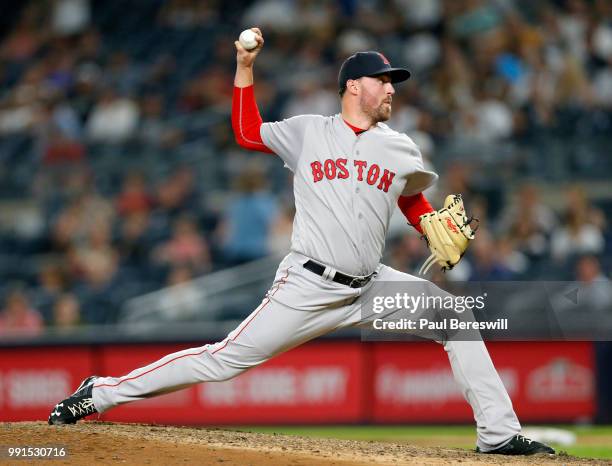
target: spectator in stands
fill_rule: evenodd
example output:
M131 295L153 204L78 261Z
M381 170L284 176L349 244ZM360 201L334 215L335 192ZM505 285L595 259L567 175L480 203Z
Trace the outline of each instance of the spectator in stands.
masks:
M119 236L117 243L117 247L122 263L128 266L138 268L146 268L150 255L152 244L152 239L150 235L154 233L150 223L150 214L146 211L141 211L127 214L121 221Z
M549 243L548 238L534 219L529 216L522 220L518 219L512 223L509 233L515 240L518 251L527 256L530 261L536 261L544 258L549 252Z
M210 270L210 255L208 245L201 234L197 225L193 218L186 216L181 216L174 223L172 236L169 240L159 246L154 252L154 260L170 266L185 266L189 267L197 273L202 273Z
M596 103L601 107L608 110L612 109L612 25L609 18L612 17L612 10L609 2L600 0L595 2L595 7L596 13L593 15L595 24L591 26L592 34L589 41L591 45L591 62L594 74L593 79L593 91L595 95Z
M81 324L81 315L80 304L77 297L73 294L67 293L59 297L54 304L53 309L53 320L52 325L57 329L63 331L69 331L74 329Z
M127 216L131 214L136 214L150 211L153 204L153 200L149 194L144 173L135 171L127 174L123 181L122 188L115 201L117 213L121 216Z
M52 5L52 27L55 34L62 36L68 36L82 32L89 24L91 16L91 4L90 0L55 0Z
M441 110L454 111L464 107L472 102L472 91L474 76L474 71L470 65L465 55L457 43L443 38L442 43L442 55L439 67L433 71L433 79L432 86L428 87L429 99L433 106Z
M72 265L73 280L77 284L72 290L77 296L83 307L83 317L86 322L93 324L114 323L118 309L118 305L122 297L121 291L123 286L129 285L118 280L118 252L109 244L109 228L100 223L90 235L89 243L79 248L71 248L67 254L67 259Z
M140 87L143 73L141 67L133 62L130 56L123 50L118 50L109 57L104 70L104 79L105 85L117 91L119 95L135 95Z
M0 109L0 134L6 135L23 133L32 130L35 126L38 116L38 112L40 105L39 100L42 95L48 91L47 86L43 83L45 70L43 65L36 64L31 66L26 70L16 86L11 90L5 98L4 103Z
M112 225L115 215L112 204L94 191L89 190L80 195L63 209L55 220L52 229L52 239L55 249L60 250L64 250L73 243L84 241L87 237L90 231L100 225Z
M596 256L586 255L578 258L574 270L576 282L570 282L560 294L569 299L555 300L553 308L559 320L559 324L567 336L580 337L587 337L594 340L607 339L612 331L612 314L611 310L612 294L612 285L609 279L602 274L600 262Z
M294 29L296 24L299 24L298 7L298 2L288 2L281 0L257 0L250 5L243 13L242 20L243 24L257 24L273 32L280 31L288 31Z
M69 105L64 105L57 101L50 101L42 104L39 111L35 125L35 131L40 149L42 153L40 157L45 165L72 163L81 163L85 157L85 147L79 140L81 133L80 122L77 115Z
M38 275L37 285L32 294L32 301L35 308L40 311L46 322L52 322L52 311L54 303L67 287L67 282L63 272L59 265L55 264L47 264L42 266Z
M585 0L570 0L563 3L563 7L557 16L558 32L562 41L567 47L572 56L576 58L579 63L584 63L587 57L587 35L589 23L589 14Z
M83 164L62 164L61 166L55 167L44 166L40 168L35 179L32 184L32 192L37 202L44 206L43 212L49 224L49 228L53 231L61 213L77 200L93 183L91 175L87 167ZM49 234L52 238L53 233Z
M182 130L169 124L164 117L164 100L162 94L151 94L144 95L140 103L142 117L138 131L138 140L145 144L155 148L172 148L178 146L183 140L184 136Z
M586 255L581 257L580 257L576 263L575 272L577 281L586 284L590 284L598 282L609 282L609 279L602 273L600 261L595 255ZM612 299L608 299L606 302L602 300L602 304L610 308L610 303L612 303Z
M139 120L139 110L138 105L131 99L126 97L122 97L113 89L108 87L103 90L99 99L89 115L86 124L86 134L89 140L94 142L113 143L120 143L125 142L134 136L136 132Z
M272 226L278 215L279 208L276 200L266 189L266 183L262 173L256 170L246 170L235 180L235 189L238 194L236 198L232 200L225 211L225 216L221 223L218 233L220 236L225 258L228 265L235 265L261 258L269 254L268 244Z
M584 190L578 187L574 187L566 192L566 201L567 209L564 215L563 227L556 229L551 240L551 252L554 259L561 262L572 256L586 254L598 254L604 250L605 242L602 230L604 222L604 215L588 203Z
M232 92L232 78L230 73L225 69L219 65L211 65L186 84L179 102L179 109L186 113L193 113L213 109L221 110L226 108L230 105Z
M199 287L192 282L194 276L189 267L183 266L178 266L171 269L167 281L168 287L160 298L159 307L163 314L164 318L170 320L183 319L187 320L192 319L200 312L205 312L203 304L205 295Z
M576 56L567 54L563 57L562 65L555 88L555 101L558 106L572 109L578 107L590 108L594 102L594 96L591 84L587 77L586 72L579 60Z
M190 167L186 166L178 166L157 188L156 206L158 211L161 211L172 219L181 214L187 212L196 213L199 209L199 195L196 183L194 170Z
M388 123L390 127L396 128L396 131L411 134L420 133L424 139L431 136L423 132L418 131L421 121L424 116L420 109L410 104L406 97L407 93L403 93L400 95L393 97L393 109L392 116ZM422 153L426 152L431 156L431 150L433 147L433 142L429 141L432 145L428 147L429 151L421 149Z
M480 89L476 94L474 102L462 112L456 130L456 137L464 137L478 141L490 143L508 138L513 134L514 128L513 113L511 109L503 99L493 93Z
M41 27L43 20L42 15L41 4L32 1L23 11L14 28L4 40L0 48L0 58L12 62L23 63L32 58L38 50L44 43L45 36Z
M495 250L501 264L515 276L519 276L527 271L529 267L529 261L526 256L515 248L515 242L513 238L509 236L503 236L496 241Z
M216 24L218 20L219 2L215 0L200 1L196 0L171 0L164 3L159 13L159 21L162 25L177 29L189 29L198 27L209 26Z
M83 31L81 34L74 38L76 45L76 55L80 64L93 64L98 62L103 54L104 47L103 44L103 39L102 35L96 27L93 25Z
M462 162L454 161L449 163L444 174L444 178L443 185L446 193L461 193L465 202L472 210L476 201L482 204L484 201L480 199L479 187L477 184L478 179L475 175L476 171L475 165L468 162ZM442 197L439 201L441 204L444 200ZM480 215L478 218L483 219Z
M168 89L171 88L177 84L176 76L177 68L176 58L171 53L163 52L156 56L148 69L144 72L143 91L146 93L156 93L163 92L167 93Z
M45 108L48 112L49 117L48 122L49 126L47 131L56 131L64 138L74 141L80 140L82 133L82 126L78 116L73 107L69 104L61 93L57 93L47 99Z
M587 216L579 212L569 212L566 217L563 227L555 232L552 237L551 246L552 255L555 260L560 261L577 254L594 254L602 252L604 248L604 237L598 227L587 222Z
M38 335L43 330L43 320L38 311L30 307L29 299L22 287L14 287L8 294L5 300L4 307L0 313L0 335L6 336L13 335L17 335L22 336L26 335L31 336Z
M498 227L499 231L507 231L515 240L517 249L531 258L540 258L547 254L549 248L548 237L557 224L557 220L553 211L544 203L540 199L538 188L534 183L525 183L517 192L513 201L502 214Z
M84 235L84 230L87 226L80 222L81 216L81 211L78 202L73 202L64 207L55 220L51 228L51 239L53 248L58 251L65 251L72 243L80 238Z
M334 94L336 77L336 73L334 68L321 61L321 56L325 54L326 41L319 36L315 36L311 40L302 42L292 56L287 58L292 69L291 77L287 84L291 90L290 99L297 99L299 105L295 107L296 111L303 111L299 109L315 108L306 101L306 94L310 94L315 101L317 106L324 115L331 109L333 114L339 110L338 101L334 99L331 103L324 100L325 96L329 97ZM289 115L292 110L288 109L284 112Z
M87 281L98 282L100 276L104 277L111 274L116 268L119 258L117 252L111 243L111 227L110 223L99 222L100 223L91 226L86 240L77 246L74 257L76 270L81 273L83 278Z
M419 235L408 233L398 237L396 240L391 243L392 247L389 255L388 262L391 267L396 267L400 270L405 270L411 273L417 273L418 269L427 258L428 249L424 248L424 244Z
M44 82L51 92L64 94L70 91L73 85L75 70L75 56L70 54L67 46L63 45L57 47L46 55L44 62L46 71L45 73Z
M565 201L566 215L572 212L584 212L588 223L595 225L598 229L603 230L606 226L606 219L604 213L598 208L593 205L589 200L583 185L577 184L565 190Z
M498 253L495 242L489 231L484 228L480 228L478 232L478 240L474 242L470 252L470 263L472 267L470 278L471 281L492 281L511 280L515 276L513 272Z
M335 97L336 92L321 86L320 79L320 75L317 78L313 77L300 80L296 85L296 88L289 99L283 112L282 118L288 118L295 115L309 114L332 115L339 111L338 103Z
M97 101L97 94L102 78L102 73L101 68L95 63L87 62L78 65L75 77L75 81L70 98L70 104L77 114L81 127L86 124L92 111L96 105Z

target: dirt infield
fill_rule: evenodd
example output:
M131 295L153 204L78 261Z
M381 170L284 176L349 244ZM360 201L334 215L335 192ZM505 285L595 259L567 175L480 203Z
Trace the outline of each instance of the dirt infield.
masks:
M580 459L565 455L522 458L498 457L490 455L479 455L465 450L429 447L416 447L404 444L312 438L287 435L238 432L219 429L93 422L82 422L76 425L64 426L50 426L42 422L21 422L17 423L0 423L0 463L21 465L25 464L48 465L79 464L114 465L118 464L139 465L211 465L236 466L259 465L284 466L379 465L506 464L545 465L612 464L599 460ZM67 458L45 461L40 459L31 461L7 459L7 446L64 446L68 452Z

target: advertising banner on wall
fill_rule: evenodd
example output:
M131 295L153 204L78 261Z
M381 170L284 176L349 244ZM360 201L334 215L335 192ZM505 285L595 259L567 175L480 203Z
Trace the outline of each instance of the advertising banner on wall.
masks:
M492 359L505 386L521 421L568 421L590 418L594 413L593 357L590 342L529 342L515 343L496 342L487 344ZM375 422L473 422L471 410L454 379L443 346L430 343L411 343L376 343L373 349L374 381L374 399L372 417ZM461 342L461 344L479 344L479 342Z
M52 407L59 401L74 391L83 378L93 373L94 369L92 351L89 347L64 347L38 348L4 348L0 350L0 421L46 420Z
M474 422L471 410L455 382L443 347L434 343L327 341L312 342L281 355L226 382L200 384L188 389L122 406L103 414L99 419L112 421L202 425L344 423L425 423ZM185 345L154 344L150 345L119 345L34 348L4 348L0 350L0 421L46 420L53 405L73 391L83 378L92 374L126 375L134 368L149 364L167 354L184 349ZM522 422L571 422L590 419L595 411L593 344L586 342L493 342L486 345Z

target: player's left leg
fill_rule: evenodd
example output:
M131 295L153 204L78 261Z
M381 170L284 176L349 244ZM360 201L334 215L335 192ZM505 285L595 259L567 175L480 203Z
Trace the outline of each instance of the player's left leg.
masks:
M49 424L73 423L88 415L104 412L117 406L182 389L203 382L216 382L230 379L268 360L274 356L337 328L344 321L349 310L344 304L348 298L355 299L360 291L351 289L348 295L343 285L336 285L303 268L293 256L289 256L280 265L274 283L260 305L234 330L224 339L216 343L188 349L167 355L148 365L134 369L129 373L120 377L90 377L83 382L76 392L56 405L49 416ZM317 302L320 307L316 310L306 310L292 307L285 302L297 304Z
M266 361L272 357L334 328L341 320L340 311L331 313L299 311L265 298L261 304L234 330L224 339L216 343L187 349L169 354L150 364L137 368L120 377L90 377L84 381L75 393L55 406L49 417L49 424L60 424L73 423L88 415L105 412L120 405L173 392L203 382L216 382L230 379Z
M452 338L445 332L427 330L423 331L415 330L413 334L436 341L442 344L448 356L454 377L460 386L463 395L472 407L477 426L477 446L479 451L492 452L510 443L515 442L521 427L513 408L511 400L495 368L484 343L477 333L476 337L472 334L467 338L456 337ZM390 316L395 320L403 318L414 320L416 315L402 306L386 308L378 315L366 306L377 296L393 296L401 286L401 282L406 283L406 291L419 295L452 296L430 282L398 271L386 266L381 265L376 276L371 284L365 288L355 307L351 320L356 325L371 327L373 319L378 318L386 319ZM528 450L530 444L525 444L525 448L518 444L519 449ZM518 436L518 440L522 441L522 437Z

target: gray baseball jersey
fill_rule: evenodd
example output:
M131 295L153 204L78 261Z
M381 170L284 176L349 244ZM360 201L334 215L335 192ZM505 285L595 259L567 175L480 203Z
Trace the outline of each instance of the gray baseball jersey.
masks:
M382 123L358 135L343 121L342 115L333 116L303 115L276 122L263 124L260 131L263 142L281 157L288 168L294 172L294 188L296 208L291 249L332 267L341 272L355 276L365 276L373 272L379 263L383 253L388 226L399 196L418 194L437 181L437 175L425 169L420 151L408 136L397 132Z
M262 124L261 133L263 142L278 154L293 172L296 209L291 251L280 264L274 282L260 305L233 331L222 341L172 354L120 377L98 377L94 383L92 396L95 409L100 413L119 405L180 389L197 383L227 380L293 347L324 334L343 327L370 325L373 316L364 314L362 304L384 294L389 283L428 282L379 263L383 250L388 224L398 196L416 194L432 184L438 175L424 169L420 152L411 139L380 124L357 136L339 115L328 117L305 115L274 123ZM485 452L513 437L521 429L510 400L482 341L445 341L444 335L426 335L444 345L456 380L473 409L477 425L477 445ZM355 276L375 275L365 286L355 289L332 280L336 271ZM308 270L304 266L311 259L326 265L322 276ZM398 318L413 318L407 309L390 308L385 312ZM432 293L445 293L433 284L429 284Z

